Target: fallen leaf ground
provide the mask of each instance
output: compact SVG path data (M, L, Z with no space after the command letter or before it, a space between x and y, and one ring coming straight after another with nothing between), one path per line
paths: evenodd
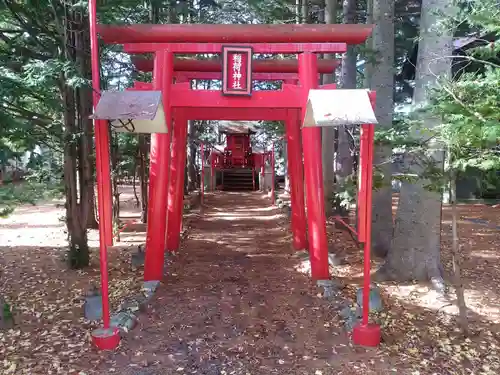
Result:
M99 282L97 258L97 234L91 230L90 243L93 248L93 266L84 272L69 271L62 260L66 238L60 218L63 212L54 202L21 208L7 219L0 219L1 294L6 296L15 309L16 325L13 330L0 332L0 374L136 374L149 375L172 374L315 374L498 374L500 299L497 293L499 273L496 247L500 242L499 229L463 219L460 223L464 278L473 334L469 339L463 339L455 329L453 300L440 300L424 285L381 285L386 311L376 318L383 326L384 342L378 349L367 350L353 347L338 315L304 274L296 271L298 262L290 247L290 236L279 210L270 207L268 199L257 193L242 194L208 194L203 215L192 214L187 237L179 254L172 259L168 277L160 287L148 310L140 316L139 326L125 336L119 349L111 353L97 352L89 342L89 333L94 325L82 319L83 296L91 284ZM141 284L142 272L130 269L130 254L144 239L144 225L132 224L123 232L120 245L110 249L112 305L116 307L121 299ZM346 254L349 264L331 270L343 282L345 296L352 298L357 287L356 280L361 270L361 255L348 234L330 226L331 241ZM464 205L460 207L460 217L485 219L498 226L498 209L485 206ZM450 216L445 209L443 231L443 259L449 269ZM138 217L128 188L124 193L123 217L125 221Z
M498 244L500 244L500 212L498 208L481 204L463 204L458 206L460 219L458 223L462 261L462 274L471 332L470 338L465 338L461 335L456 319L458 311L453 290L445 297L439 295L430 286L416 283L410 284L383 283L379 285L383 293L385 311L375 319L383 326L384 343L380 348L379 355L386 357L398 356L397 373L410 374L500 374L500 296L498 288L500 278ZM332 268L332 274L345 282L347 294L354 300L356 288L360 285L362 273L362 254L345 231L339 230L330 222L329 229L330 241L334 243L334 247L342 250L348 260L346 265ZM452 273L451 258L451 211L449 206L444 206L443 211L442 240L442 261L448 276ZM393 212L397 207L397 196L394 196Z

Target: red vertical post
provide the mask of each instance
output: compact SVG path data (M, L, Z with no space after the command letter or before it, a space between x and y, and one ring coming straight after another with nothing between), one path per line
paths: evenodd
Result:
M381 329L379 325L369 323L370 296L371 290L370 274L371 268L372 214L373 169L374 151L374 134L375 128L373 124L361 126L362 135L360 147L360 153L363 153L363 163L360 159L360 164L364 169L361 183L364 187L360 193L359 199L362 204L358 210L363 221L362 226L364 230L364 275L362 305L362 322L353 328L353 341L355 344L374 347L379 345L381 340ZM369 95L372 107L375 107L376 96L376 92L372 91Z
M180 233L182 225L182 221L184 189L184 169L186 161L187 122L185 114L175 115L172 142L169 192L168 197L168 212L169 218L167 228L167 250L171 252L178 251L180 244Z
M106 197L105 190L110 188L109 151L109 136L106 121L102 120L94 120L96 156L96 173L97 179L99 227L101 281L104 328L109 328L110 320L109 311L108 288L107 251L107 246L109 246L108 229L108 225L112 223L112 218L108 216L107 207L111 205L111 201L106 201ZM96 5L95 1L89 1L90 21L92 70L93 100L94 111L99 100L100 92L100 79L99 56L96 28Z
M96 165L98 209L99 221L99 231L102 232L104 243L108 246L113 246L112 201L110 167L109 142L109 137L107 121L103 120L94 120L94 130L96 154ZM93 101L94 111L100 98L100 74L99 51L96 27L97 27L96 6L95 0L89 1L90 24L91 61L92 77Z
M287 118L285 122L285 127L287 140L288 170L290 183L291 197L291 209L292 213L291 222L293 237L293 248L298 251L306 249L307 244L306 239L306 218L305 213L304 190L303 162L302 157L302 149L300 141L300 119L299 112L295 110L289 110Z
M174 234L174 238L176 242L174 244L174 248L178 250L180 246L180 236L182 229L183 224L184 200L184 187L186 175L185 174L185 168L187 160L187 147L188 125L188 121L187 117L183 117L180 122L182 131L180 139L181 143L180 148L180 159L179 164L182 168L178 170L181 172L179 181L176 186L177 191L176 194L179 198L179 203L177 206L176 216L178 225L177 230Z
M324 205L324 193L322 163L321 140L321 127L310 127L303 128L302 135L304 158L304 170L306 185L306 195L308 211L309 243L309 248L312 278L315 280L326 280L330 278L329 269L327 236L326 233L326 221ZM303 92L303 103L301 119L304 119L309 90L317 87L318 83L317 58L315 54L306 52L299 55L299 77Z
M92 338L95 345L102 350L109 350L114 349L119 345L120 339L118 328L110 328L110 317L108 280L107 247L113 244L112 223L112 206L109 149L109 136L107 122L103 120L94 120L94 131L95 137L96 159L97 191L99 222L99 239L100 261L101 285L103 329L98 329L92 332ZM100 86L100 79L99 56L97 34L96 0L89 0L89 23L91 50L92 85L93 89L93 105L94 111L99 100Z
M201 180L200 185L200 189L201 197L200 195L201 205L203 205L204 199L204 167L205 169L204 160L204 145L202 141L200 145L201 161L201 173L200 180Z
M104 120L98 120L97 124L97 129L95 129L95 134L100 133L100 145L97 145L97 139L96 142L96 164L97 162L97 150L100 149L100 155L101 172L103 209L102 217L98 220L104 220L104 228L105 242L107 246L113 246L113 226L112 205L113 199L111 189L110 159L109 157L110 153L109 148L109 134L106 121ZM99 198L98 203L99 205Z
M367 188L366 184L367 178L367 169L369 145L369 135L367 126L365 125L361 127L360 146L360 152L358 166L358 197L357 201L358 223L358 240L360 243L364 243L366 239L366 220L367 222L366 213L366 198ZM368 93L373 108L375 108L376 102L376 91L372 91Z
M362 125L360 133L360 150L358 168L358 197L357 202L358 222L358 226L357 230L358 234L358 239L360 243L364 243L366 238L365 229L366 219L365 215L366 205L366 177L368 142L368 133L364 125L363 127Z
M271 174L272 172L271 179L271 202L273 206L275 203L275 146L273 141L272 145L271 158Z
M364 204L365 230L364 259L364 275L362 305L362 322L354 327L353 332L353 341L355 344L373 347L379 345L381 340L381 330L379 325L375 324L369 324L370 286L371 254L371 237L372 215L372 197L373 179L372 175L373 171L373 156L374 124L363 125L363 131L367 134L366 139L366 161L365 165L366 169L365 176L365 206Z
M372 211L373 164L373 155L374 125L370 124L371 125L363 125L367 133L367 155L365 179L366 192L365 207L364 206L365 214L365 233L364 258L364 272L363 295L363 312L362 321L364 325L368 325L370 287L371 243Z
M215 191L214 186L214 167L215 159L213 149L210 154L211 170L210 181L211 191L213 192Z
M172 118L169 103L169 94L173 76L173 54L169 51L157 51L155 58L154 81L154 90L162 90L162 99L168 131L168 133L151 134L150 167L149 198L147 231L144 276L145 281L161 280L163 276L164 264L165 239L167 215L168 182L169 178L168 170L170 153L170 136L172 128Z
M262 153L261 156L261 177L262 181L260 181L261 190L264 192L265 192L265 153Z
M253 191L257 190L254 188L256 188L255 183L255 165L253 165L252 168L252 175Z

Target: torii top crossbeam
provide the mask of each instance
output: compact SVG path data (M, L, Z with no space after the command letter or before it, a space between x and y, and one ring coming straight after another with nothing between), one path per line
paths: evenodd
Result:
M373 29L373 25L357 24L303 24L299 25L291 24L247 24L243 25L237 24L216 24L212 25L192 24L167 24L161 25L154 24L120 25L98 25L97 30L104 42L111 44L140 43L277 43L340 43L357 44L364 43Z

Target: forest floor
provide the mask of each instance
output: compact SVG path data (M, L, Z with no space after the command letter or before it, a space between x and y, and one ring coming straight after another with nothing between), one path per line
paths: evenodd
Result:
M173 259L165 282L160 286L147 311L139 316L139 326L124 337L117 351L109 353L98 352L91 344L89 334L95 324L83 319L83 304L85 293L93 285L99 285L97 231L89 233L92 250L92 266L84 271L68 271L64 262L66 239L61 202L51 201L32 206L22 206L6 219L0 219L0 292L14 308L15 328L0 332L0 374L122 374L127 375L210 374L311 374L315 375L344 374L500 374L500 296L496 288L500 279L497 245L500 241L498 209L482 205L460 205L460 231L466 301L469 309L472 335L465 339L460 335L455 319L454 297L444 299L422 284L397 285L389 283L380 284L386 309L376 318L383 325L384 341L378 349L365 349L352 346L341 319L305 274L297 271L300 260L293 256L288 225L278 210L269 206L269 200L257 193L241 195L225 193L208 195L203 216L196 212L189 214L188 232L179 255ZM110 287L112 305L115 309L124 297L142 286L142 270L132 271L130 263L131 253L144 241L145 227L141 224L130 224L121 237L122 242L110 249ZM348 234L329 225L330 240L346 257L348 264L332 268L333 275L342 282L345 297L353 299L360 281L362 256ZM445 207L443 218L443 264L450 270L451 230L449 208ZM139 218L130 188L125 188L122 195L122 217L125 222Z
M441 252L442 261L447 277L448 293L444 296L437 292L429 285L418 283L384 283L378 284L384 303L384 312L375 317L382 327L384 342L380 349L381 356L398 356L397 374L500 374L500 291L496 288L500 281L500 253L498 247L500 243L500 209L496 206L489 206L482 204L459 204L458 209L458 227L459 231L462 277L469 322L469 337L464 337L457 322L458 311L454 290L451 285L452 265L451 245L452 247L451 206L443 205ZM329 239L347 260L345 265L331 268L332 276L344 282L346 295L354 300L357 287L361 286L363 271L363 255L347 232L336 229L332 219L329 223ZM395 215L398 199L396 194L393 199L393 211ZM375 260L375 266L383 264L381 260Z

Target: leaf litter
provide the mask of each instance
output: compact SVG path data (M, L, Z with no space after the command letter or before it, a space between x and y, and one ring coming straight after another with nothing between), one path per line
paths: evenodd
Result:
M207 200L205 215L193 218L183 249L170 267L166 286L159 289L148 311L140 316L140 326L124 337L118 351L109 353L97 352L90 343L90 332L98 324L82 319L83 296L91 285L100 283L97 264L84 271L68 271L61 260L65 238L63 225L43 229L30 229L61 215L60 210L44 206L31 207L0 222L2 282L0 292L14 308L15 328L0 332L0 374L145 374L316 374L500 374L499 351L499 298L495 289L499 278L496 244L500 243L497 230L465 221L459 223L463 256L464 281L472 335L464 339L457 327L453 291L448 300L435 299L429 287L420 284L400 285L389 283L380 284L385 310L371 317L382 325L383 342L378 349L365 349L353 346L338 315L320 295L320 291L303 275L295 271L296 259L290 256L290 237L283 220L273 218L273 210L254 211L252 215L264 216L260 226L248 216L248 207L239 207L237 201L215 194ZM332 267L332 274L343 283L342 293L353 302L362 269L362 255L345 232L329 226L330 240L345 256L347 264ZM112 306L117 307L122 298L141 285L142 274L130 271L129 252L114 247L110 252L110 287ZM460 206L461 216L482 218L497 222L497 210L482 206ZM446 269L450 267L449 218L445 209L443 231L443 262ZM263 205L262 198L249 197L250 211ZM44 218L33 223L25 222L34 212ZM96 233L90 232L91 244L96 245ZM21 223L23 235L18 234Z
M382 292L384 311L377 314L372 314L372 319L381 325L383 334L383 342L376 355L386 361L392 358L399 358L393 372L405 374L500 374L500 329L500 296L496 288L500 281L500 266L497 245L500 241L500 232L494 226L499 224L499 209L484 205L458 205L460 217L459 226L460 248L462 259L462 282L464 286L470 331L470 337L463 337L457 321L458 311L454 289L450 286L447 293L443 296L433 290L431 286L420 283L400 284L388 282L377 284ZM348 260L346 265L332 268L332 274L346 284L345 290L351 301L355 300L356 289L361 285L363 266L362 252L358 249L346 232L334 228L334 223L330 222L330 241L335 249L340 249ZM447 275L451 275L451 213L448 206L444 206L442 232L442 262ZM494 225L488 226L470 222L468 218L481 219ZM382 263L378 260L374 260L376 266Z

